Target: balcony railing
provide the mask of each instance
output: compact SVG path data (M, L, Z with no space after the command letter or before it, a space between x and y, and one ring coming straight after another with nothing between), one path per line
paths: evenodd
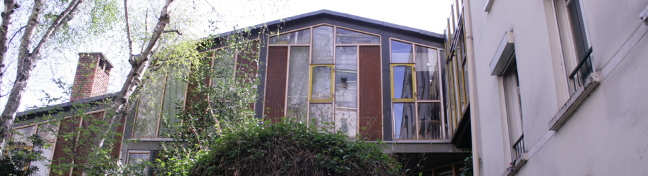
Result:
M585 55L580 61L576 67L571 73L569 77L572 81L574 85L573 86L574 90L576 90L584 85L588 77L593 71L592 63L591 62L591 58L592 48L589 48Z
M512 146L513 152L513 159L516 160L525 152L524 135L521 135Z

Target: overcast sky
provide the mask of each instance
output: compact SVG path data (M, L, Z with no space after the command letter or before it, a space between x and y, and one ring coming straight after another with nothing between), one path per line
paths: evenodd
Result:
M355 0L321 0L317 1L307 0L190 0L186 1L177 1L171 6L189 6L194 3L192 7L196 12L203 11L213 12L208 16L198 16L204 20L216 20L216 25L221 29L213 30L206 25L198 25L195 30L205 32L199 32L197 37L202 38L208 35L230 31L235 28L241 28L324 9L396 24L443 34L450 11L452 0ZM129 69L123 58L127 58L124 52L116 53L102 44L95 46L89 46L81 51L72 51L66 54L64 63L49 63L55 65L56 69L39 69L38 65L33 79L29 84L19 111L25 110L25 107L42 106L43 102L39 100L45 96L44 91L54 95L60 94L61 90L56 88L55 84L51 83L51 78L62 78L64 82L71 85L76 64L77 52L103 52L116 68L112 70L111 81L108 92L116 92L121 88L125 75ZM158 2L158 0L149 0L142 3ZM0 99L3 106L5 101ZM200 4L197 8L195 4Z

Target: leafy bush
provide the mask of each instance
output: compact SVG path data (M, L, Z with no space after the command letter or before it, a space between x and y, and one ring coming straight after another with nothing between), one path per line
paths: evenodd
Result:
M10 141L7 143L9 147L5 150L9 150L0 157L0 175L5 175L26 176L30 175L34 173L40 169L35 166L30 165L31 162L38 161L43 159L42 155L42 151L39 149L44 146L44 141L39 135L33 135L27 138L33 145L28 147L24 142Z
M324 175L398 175L401 166L393 159L381 152L377 144L358 140L354 141L348 140L344 134L334 133L297 123L290 120L284 120L277 123L270 123L226 134L215 142L208 154L204 155L198 159L195 166L190 170L190 175Z

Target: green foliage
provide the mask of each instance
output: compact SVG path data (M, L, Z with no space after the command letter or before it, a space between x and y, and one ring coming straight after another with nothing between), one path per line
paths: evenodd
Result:
M216 141L208 154L202 156L191 170L190 175L397 175L400 167L395 160L383 153L376 143L368 143L361 140L351 141L342 133L333 133L310 126L298 123L293 120L284 120L277 123L266 122L262 125L254 126L245 130L228 133Z
M473 176L473 156L471 151L471 154L467 157L464 159L465 163L462 173L461 171L461 176Z
M28 146L23 142L9 141L7 151L0 159L0 175L4 175L27 176L32 174L39 170L39 168L35 166L31 166L30 163L36 161L43 160L42 153L41 149L45 143L43 139L37 135L33 135L28 137L28 141L34 145L32 146Z

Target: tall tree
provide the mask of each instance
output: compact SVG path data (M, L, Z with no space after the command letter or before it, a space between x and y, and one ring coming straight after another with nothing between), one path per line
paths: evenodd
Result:
M27 25L23 28L22 36L18 50L16 77L8 97L4 110L0 116L0 143L3 147L8 139L10 130L15 119L15 115L21 102L24 91L33 70L37 63L41 58L41 53L46 44L54 37L56 33L60 31L61 27L67 23L73 18L73 14L77 12L83 0L71 0L64 9L57 14L55 19L49 23L43 23L41 16L43 15L43 0L34 0L32 6L31 13L27 19ZM4 57L7 47L5 42L9 30L4 30L9 24L10 17L17 5L13 2L8 2L15 5L8 5L6 0L5 3L5 11L3 14L3 19L2 26L4 31L2 41L4 48L2 49L3 63L5 62ZM34 34L39 25L48 25L44 33L34 39ZM7 18L7 23L5 23L5 15Z

